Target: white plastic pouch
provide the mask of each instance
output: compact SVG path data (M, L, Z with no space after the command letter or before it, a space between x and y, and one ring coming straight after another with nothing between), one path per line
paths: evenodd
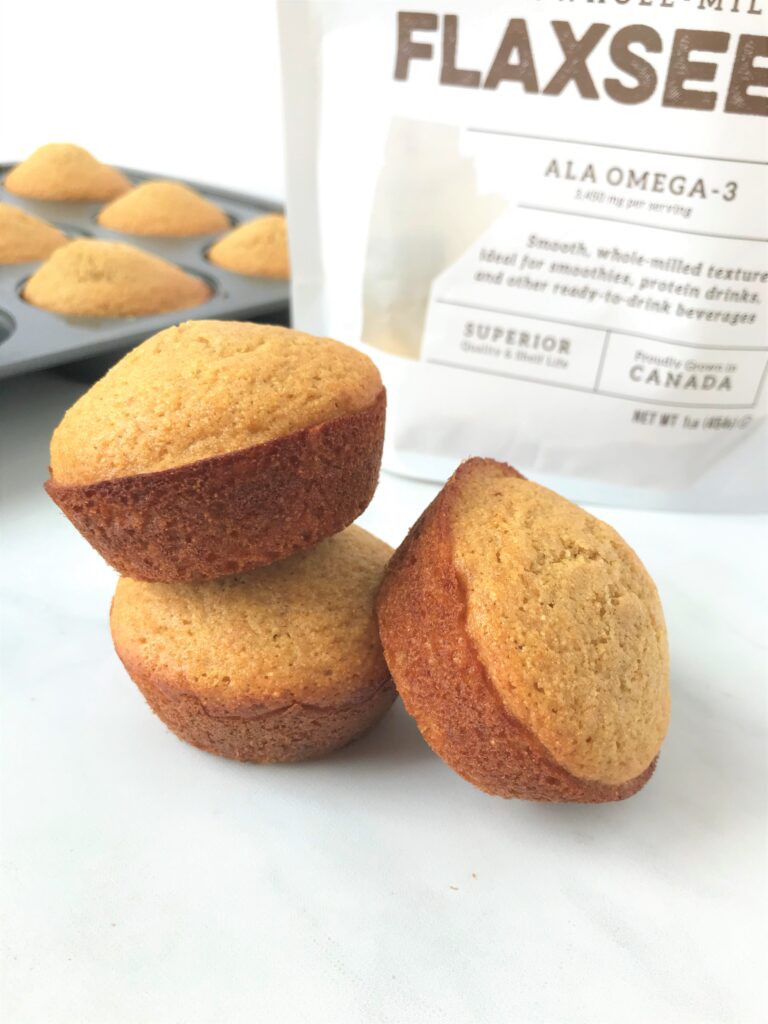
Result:
M288 199L295 324L360 346L379 363L389 392L385 467L412 476L441 480L467 455L494 456L577 500L655 507L745 511L768 507L767 473L768 263L768 43L762 0L542 0L528 3L437 2L414 7L387 1L288 0L280 4L288 165Z

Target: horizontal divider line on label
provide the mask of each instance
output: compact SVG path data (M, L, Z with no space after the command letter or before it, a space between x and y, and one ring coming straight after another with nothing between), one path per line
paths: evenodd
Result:
M439 358L428 356L425 361L452 368L467 370L492 376L509 378L556 388L591 394L596 393L595 388L589 386L568 384L510 372L501 369L497 371L481 367L476 367Z
M444 298L436 297L434 301L439 304L448 305L485 312L535 320L540 322L587 329L630 337L640 340L657 341L682 347L707 350L746 351L768 352L768 346L741 346L725 344L718 345L679 341L646 333L630 332L614 326L602 325L558 319L550 316L546 317L530 313L482 305Z
M746 410L756 408L757 397L752 404L712 405L704 401L698 404L678 402L670 400L649 398L640 396L617 393L600 389L554 382L531 377L462 364L429 356L425 358L425 362L443 366L496 377L501 377L567 390L643 404L650 404L710 412L722 410Z
M476 127L468 127L468 131L473 133L512 137L537 141L589 146L599 148L615 149L652 155L657 155L700 160L709 160L763 166L768 166L768 161L712 155L694 154L643 148L610 143L544 136L517 132Z
M517 203L518 208L561 215L574 216L589 219L594 219L606 222L634 226L651 230L657 230L695 236L706 237L727 240L732 240L764 243L768 242L768 237L743 236L705 232L645 223L619 218L611 217L590 213L523 203Z

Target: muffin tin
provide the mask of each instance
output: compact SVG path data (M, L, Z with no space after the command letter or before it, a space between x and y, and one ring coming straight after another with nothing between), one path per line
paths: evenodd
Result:
M221 234L179 238L139 237L108 230L97 223L96 217L104 204L96 202L56 202L32 200L9 193L1 186L6 174L15 164L0 164L0 201L20 208L57 226L72 237L91 237L124 242L163 258L204 279L213 290L209 299L198 306L145 317L115 318L64 317L32 306L21 297L23 285L41 262L0 266L0 378L135 345L158 331L187 319L286 320L289 300L289 282L285 280L246 277L215 266L206 259L207 250ZM259 215L281 210L279 205L237 193L184 182L226 211L234 226ZM135 185L159 176L120 168Z

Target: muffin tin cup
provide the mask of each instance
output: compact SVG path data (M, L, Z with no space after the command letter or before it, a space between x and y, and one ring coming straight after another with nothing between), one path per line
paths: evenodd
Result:
M23 285L42 262L0 266L0 378L135 345L157 332L187 319L231 319L267 322L273 317L285 319L289 302L289 282L285 280L246 277L220 268L208 261L206 252L222 233L176 238L130 235L103 228L96 219L104 203L58 202L26 199L6 191L1 183L14 164L0 164L0 200L48 221L72 236L123 242L160 257L203 279L213 291L208 299L200 305L147 316L113 318L67 317L35 307L22 298ZM226 212L234 225L282 209L279 205L244 195L184 181ZM135 185L159 176L120 168Z

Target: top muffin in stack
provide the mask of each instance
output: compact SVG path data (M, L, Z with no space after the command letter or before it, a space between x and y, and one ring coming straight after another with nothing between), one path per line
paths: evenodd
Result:
M101 554L122 573L146 580L186 580L211 578L280 559L345 527L366 508L377 482L383 438L385 395L378 370L365 355L338 342L277 327L231 322L193 321L157 334L131 352L73 406L52 436L50 495Z

